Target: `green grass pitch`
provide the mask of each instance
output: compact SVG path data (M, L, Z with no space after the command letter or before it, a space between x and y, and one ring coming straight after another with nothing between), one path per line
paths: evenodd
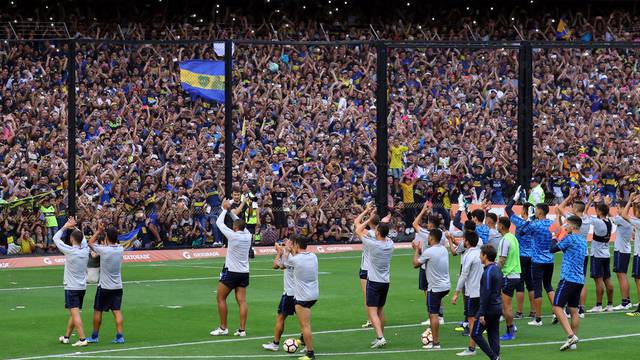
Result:
M272 339L275 312L282 290L282 273L271 269L272 258L260 257L251 261L251 283L248 289L249 315L246 338L225 337L213 338L208 333L219 324L215 304L215 288L223 260L197 260L144 264L127 264L122 268L125 282L123 306L126 345L110 344L115 332L112 315L106 313L99 343L82 349L80 353L69 345L60 345L56 339L63 334L67 320L62 287L63 267L2 270L0 276L0 358L21 358L144 359L291 358L283 352L274 353L263 351L260 345ZM454 323L462 319L462 305L450 305L451 294L445 300L445 321L441 337L443 350L428 353L421 349L420 336L425 327L418 324L426 318L424 294L417 290L417 270L412 268L410 250L397 250L392 265L392 282L386 308L387 324L385 334L389 343L385 349L371 350L368 346L374 335L372 330L359 328L366 319L357 275L360 262L360 253L348 253L319 255L320 273L320 300L313 309L313 324L317 356L338 359L356 358L369 359L451 359L468 344L468 339L453 331ZM541 327L528 327L525 321L516 321L519 331L517 340L503 344L502 359L578 359L583 360L608 358L637 359L640 342L640 318L627 317L622 313L591 314L582 320L579 335L582 340L577 350L562 353L557 350L565 336L559 325L551 326L549 303L544 299L545 324ZM91 317L95 286L90 286L85 297L83 317L86 333L91 333ZM238 325L237 305L231 296L229 326L232 332ZM291 317L286 324L285 334L293 335L299 332L297 320ZM459 256L451 259L452 284L456 282L459 266ZM590 291L587 306L592 306L595 298L591 279L586 282ZM560 255L557 255L554 284L558 281ZM633 303L638 300L634 284L630 277ZM617 280L612 278L616 290L615 305L620 301ZM527 300L525 313L530 309Z

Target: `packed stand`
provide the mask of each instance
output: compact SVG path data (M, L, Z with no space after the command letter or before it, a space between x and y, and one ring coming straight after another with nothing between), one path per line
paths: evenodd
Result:
M77 48L78 116L77 198L79 219L90 234L96 214L113 222L134 248L204 246L221 241L214 225L222 189L224 149L224 107L188 97L180 88L177 61L196 58L219 59L211 46L126 46L91 43ZM252 221L261 242L267 245L291 232L302 232L317 241L351 241L350 217L375 195L375 51L367 46L311 47L236 47L234 82L234 189L258 209ZM487 199L498 205L511 196L517 171L515 135L517 84L517 52L509 50L478 51L403 49L390 53L390 203L402 217L410 218L422 201L430 200L447 210L461 192L471 202ZM633 168L637 135L635 54L618 50L601 51L588 56L575 56L578 50L535 52L536 140L536 170L543 177L548 199L561 199L573 182L583 188L599 186L623 200L638 182L638 168ZM330 14L326 9L260 9L263 18L242 15L241 9L219 9L214 20L183 10L177 13L162 6L119 14L130 21L121 27L106 15L71 9L64 17L71 35L78 38L117 39L215 39L378 40L556 40L557 19L541 8L524 7L508 12L488 7L481 9L406 9L380 22L374 12L368 17L350 18L347 9ZM66 48L57 42L0 43L3 139L0 145L1 250L14 254L52 251L51 234L66 218ZM587 17L577 12L564 15L573 40L636 40L637 16L621 9L599 14L595 10ZM28 21L29 15L7 7L3 20ZM37 14L35 21L60 16L53 12ZM17 36L6 26L5 37ZM572 123L576 133L566 130ZM61 37L53 31L47 36Z
M558 204L568 196L571 188L578 188L584 194L594 191L611 197L614 204L627 202L631 193L640 190L640 165L637 160L640 141L639 134L640 126L638 122L640 95L637 89L640 84L640 73L637 68L638 54L637 49L599 49L595 50L573 49L538 49L534 57L534 170L544 181L547 202Z

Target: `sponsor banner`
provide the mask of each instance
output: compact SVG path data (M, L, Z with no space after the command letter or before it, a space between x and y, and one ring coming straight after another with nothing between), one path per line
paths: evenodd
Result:
M156 262L182 260L218 258L226 256L227 249L223 248L207 248L205 249L156 250L148 251L128 251L124 253L123 259L125 263ZM64 256L49 256L47 257L21 257L0 259L0 269L51 266L59 266L64 265L65 260ZM316 253L325 254L329 254L362 250L362 244L333 244L327 245L309 246L309 250ZM275 256L276 250L272 247L255 247L254 249L256 256ZM411 243L398 243L395 247L400 249L411 248Z

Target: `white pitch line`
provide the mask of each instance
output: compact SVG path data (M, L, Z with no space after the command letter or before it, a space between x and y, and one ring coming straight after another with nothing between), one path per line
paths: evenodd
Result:
M217 277L198 277L196 278L183 278L165 279L143 280L138 280L124 281L123 284L136 284L149 283L172 282L191 281L210 280L214 280L219 278ZM58 288L62 288L62 285L52 285L50 286L27 287L17 288L0 288L0 291L11 291L32 290L47 289ZM274 277L283 276L280 272L275 274L265 274L251 275L250 278L263 277ZM319 272L318 275L327 275L332 274L329 272ZM95 286L98 284L87 284L91 286Z
M258 340L273 339L272 335L267 336L250 337L208 340L180 343L167 344L143 346L124 348L109 349L94 351L48 355L21 358L9 359L10 360L26 360L67 357L87 357L87 355L128 351L146 350L186 346L238 342L242 342L254 340ZM314 335L343 333L365 331L372 331L368 328L352 328L346 329L327 330L314 332ZM404 324L400 325L385 326L386 329L393 329L415 327L422 327L422 324ZM640 332L636 334L616 335L611 338L621 338L635 336L640 336ZM587 316L610 314L620 314L624 312L604 312L600 313L591 313ZM294 334L283 334L282 337L298 336L299 332ZM504 345L504 347L512 347L516 345L527 346L535 346L524 344L516 344L512 345ZM596 341L592 339L605 339L603 338L595 338L591 339L581 339L580 342L591 341ZM443 323L446 325L457 324L457 321ZM542 318L551 318L553 315L546 315ZM519 322L526 320L526 318L515 320ZM404 350L403 351L409 352L414 350ZM224 354L219 357L225 358ZM462 350L465 348L460 348L456 350ZM551 342L552 345L557 342ZM444 349L448 351L453 349ZM265 355L261 355L260 357L265 357ZM415 350L416 351L425 351L423 350Z
M124 359L208 359L231 358L263 358L286 357L286 354L264 354L242 355L148 355L91 355L76 354L63 356L65 358L101 358ZM428 352L432 352L421 349L405 349L403 350L384 350L374 351L352 352L319 353L322 356L344 356L377 355ZM501 348L512 348L527 347L564 344L564 341L547 341L542 342L501 345ZM581 339L580 342L588 342L617 339L640 336L640 332L631 334L616 335ZM431 351L438 352L443 351L447 352L464 350L466 348L459 347L455 348L448 348Z

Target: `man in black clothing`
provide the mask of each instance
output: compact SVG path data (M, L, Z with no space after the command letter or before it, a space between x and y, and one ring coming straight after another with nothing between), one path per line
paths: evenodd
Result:
M484 245L481 249L480 257L484 267L484 271L481 279L480 296L480 308L476 317L478 320L475 324L472 334L472 338L476 343L491 360L499 359L500 350L499 335L499 322L502 311L501 286L502 282L502 273L499 267L495 263L497 252L493 246L489 245ZM486 329L489 342L484 339L483 333Z

